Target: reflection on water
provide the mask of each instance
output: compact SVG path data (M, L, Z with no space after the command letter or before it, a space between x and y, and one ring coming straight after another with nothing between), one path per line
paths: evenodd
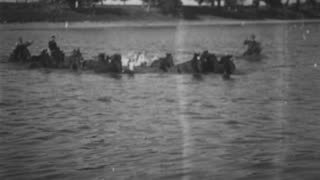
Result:
M60 70L25 70L11 64L0 63L0 175L1 179L315 179L320 176L318 170L320 166L319 154L320 142L318 135L319 129L320 87L319 68L313 64L319 64L319 44L320 40L318 24L298 24L280 25L273 25L227 26L211 26L191 27L180 25L176 27L150 28L107 28L64 30L1 30L1 56L7 55L16 38L22 36L36 40L31 52L37 53L45 46L51 34L56 34L59 43L67 52L76 47L81 47L87 58L91 57L102 51L109 53L143 49L150 54L170 51L175 53L176 61L188 60L193 52L205 48L214 52L239 54L243 51L242 40L254 31L263 43L266 59L256 63L241 61L236 62L240 72L230 81L225 81L218 75L208 75L197 77L190 75L145 74L111 76L102 74L82 73L72 73Z

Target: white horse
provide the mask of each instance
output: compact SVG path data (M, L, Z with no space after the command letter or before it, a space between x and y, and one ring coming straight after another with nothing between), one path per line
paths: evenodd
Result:
M146 65L151 64L151 62L146 56L145 52L143 51L144 52L139 52L137 53L131 52L126 55L122 57L122 64L127 67L129 62L133 64L133 66L137 67L142 66L148 66Z
M137 52L139 53L135 54L133 61L135 66L146 66L149 62L149 61L146 57L146 56L145 52Z

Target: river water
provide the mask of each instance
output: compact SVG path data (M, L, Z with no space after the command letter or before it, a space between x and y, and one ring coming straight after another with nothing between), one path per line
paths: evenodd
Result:
M272 24L199 25L195 26L179 24L175 26L140 27L57 28L45 26L18 28L10 25L1 25L0 72L0 179L81 179L85 180L116 179L239 179L295 180L320 178L320 95L320 23L280 23ZM243 40L253 32L263 44L265 59L259 62L247 62L243 60L235 60L239 72L228 81L223 80L220 75L209 75L198 77L192 75L138 74L132 77L124 75L115 76L85 72L75 73L62 70L29 70L3 62L5 58L11 50L18 36L35 41L30 48L33 54L38 54L41 48L45 48L51 35L56 35L58 43L68 54L74 48L80 48L86 58L90 58L100 52L114 53L144 50L148 55L170 52L174 54L176 63L190 59L193 52L207 49L220 54L229 53L237 55L244 51Z

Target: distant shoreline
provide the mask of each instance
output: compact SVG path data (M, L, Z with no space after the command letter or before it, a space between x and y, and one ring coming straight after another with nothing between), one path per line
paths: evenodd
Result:
M96 22L92 21L74 22L36 22L14 23L0 23L0 30L13 29L75 29L98 28L102 28L125 27L164 27L187 26L216 26L214 25L221 26L236 25L243 26L247 25L264 24L301 24L320 23L320 19L315 19L293 20L240 20L224 19L219 20L203 20L193 21L183 20L179 20L168 22L169 21L164 22L158 21L154 22L146 21L122 21Z
M161 13L156 7L147 12L146 9L140 6L110 6L83 8L73 9L61 7L47 6L39 4L20 4L0 3L0 24L19 24L23 23L28 24L33 23L50 24L63 24L63 28L66 21L70 25L85 24L88 22L95 25L105 27L107 23L116 26L141 26L141 24L155 26L174 26L178 23L187 24L185 25L194 24L206 25L219 24L223 25L230 24L241 24L242 22L255 23L301 22L316 22L320 21L320 12L318 9L298 10L282 8L272 9L263 8L259 9L243 7L236 10L232 10L199 6L183 6L179 15L175 16Z

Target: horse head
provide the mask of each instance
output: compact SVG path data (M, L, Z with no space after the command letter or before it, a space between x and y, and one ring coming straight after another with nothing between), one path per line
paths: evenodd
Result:
M75 56L79 56L80 50L78 49L74 49L73 52L74 57Z
M78 56L79 52L78 49L73 49L72 54L72 56Z
M201 53L201 57L206 58L209 54L209 52L210 51L206 50Z
M47 49L43 49L40 54L40 56L49 56L48 50Z
M135 63L136 66L141 66L148 63L148 61L145 55L145 52L138 52L136 56Z
M74 48L70 56L68 57L66 62L65 63L66 66L73 70L77 70L82 68L81 65L81 63L83 60L82 54L79 48L75 49Z
M214 54L209 54L208 57L209 60L213 61L217 61L217 56Z
M226 56L222 56L220 62L220 64L223 64L224 72L228 73L226 74L231 74L235 71L236 67L233 61L233 56L231 55L224 55Z
M196 60L194 61L199 60L200 60L200 53L194 53L192 60Z
M243 44L246 45L250 44L251 41L247 39L247 40L244 41Z
M52 59L48 51L48 49L43 49L38 57L40 57L38 58L44 62L46 62L46 64L50 64L52 60Z
M121 55L122 54L115 54L111 56L110 59L111 61L110 62L112 66L112 71L115 72L119 73L122 72L122 65L121 58L122 60Z
M232 55L225 55L221 57L220 61L221 63L225 63L227 61L232 61L233 57Z
M111 56L107 55L105 56L105 60L103 60L107 63L110 63L111 61Z
M81 61L83 60L82 54L79 48L78 49L74 49L72 55L75 60L80 62Z
M167 53L166 56L166 57L168 64L169 67L173 67L174 65L173 57L171 53Z
M200 61L203 62L207 61L207 59L209 56L209 52L210 51L207 50L203 51L200 55Z
M99 53L98 56L98 61L100 62L104 62L106 58L106 54L104 53Z

